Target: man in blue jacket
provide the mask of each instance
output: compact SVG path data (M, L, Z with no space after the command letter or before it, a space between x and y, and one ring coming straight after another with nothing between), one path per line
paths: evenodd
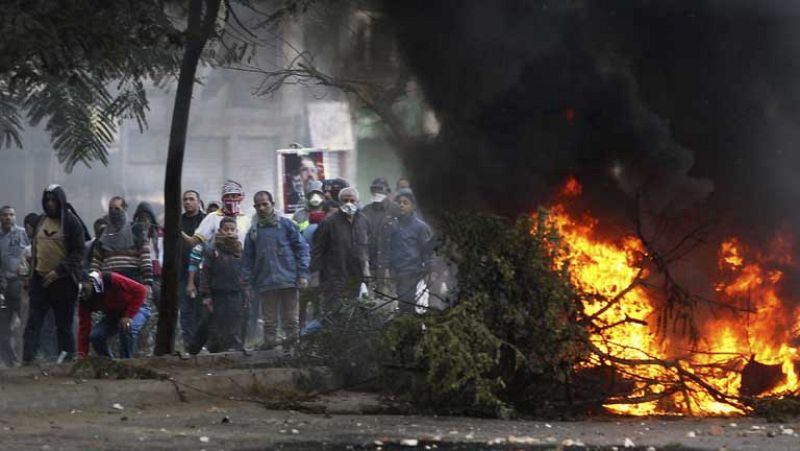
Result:
M270 349L277 345L277 319L279 311L285 338L284 352L288 353L295 345L298 337L299 307L299 289L307 286L309 274L309 249L296 224L291 220L281 217L274 208L273 195L267 191L258 191L254 197L254 204L257 214L246 236L242 264L245 280L252 288L257 298L262 304L262 312L264 324L264 334L263 349Z
M431 245L431 231L428 225L416 216L416 199L412 191L406 188L398 190L395 199L400 209L400 215L392 225L390 233L390 269L395 283L400 313L413 313L416 304L417 286L429 270L432 252Z

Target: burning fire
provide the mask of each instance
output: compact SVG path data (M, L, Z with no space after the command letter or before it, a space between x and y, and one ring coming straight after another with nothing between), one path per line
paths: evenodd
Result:
M745 413L741 408L714 397L697 380L734 399L739 396L777 396L798 392L798 377L795 362L797 350L789 344L798 325L793 320L799 312L788 310L779 296L778 287L784 275L774 267L791 262L791 242L778 238L767 253L753 252L734 237L720 243L718 256L719 280L715 288L720 306L712 319L705 321L700 327L701 339L688 351L677 351L679 339L662 336L656 332L656 303L646 288L638 282L648 277L645 246L637 237L625 236L613 242L596 238L597 219L587 216L577 220L568 214L564 202L549 207L549 219L564 241L565 247L556 264L567 264L572 281L589 295L584 303L585 315L593 318L599 330L591 336L591 343L603 353L614 358L640 362L636 365L617 365L625 378L633 381L634 388L628 399L635 398L644 402L605 405L610 412L634 415L664 414L727 415ZM583 189L577 179L569 178L558 198L563 202L580 195ZM679 390L670 389L679 379L687 389ZM658 364L654 361L673 362L673 366ZM757 375L745 380L745 373ZM686 374L698 377L686 380Z

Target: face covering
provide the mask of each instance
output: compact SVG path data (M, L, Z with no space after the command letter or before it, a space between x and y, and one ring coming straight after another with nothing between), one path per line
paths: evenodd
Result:
M358 208L356 204L351 202L349 202L342 205L340 206L340 210L344 213L349 216L352 216L357 212Z
M313 207L317 207L322 204L324 200L323 196L317 193L315 193L310 197L309 201L309 205Z
M376 193L372 194L372 202L378 203L383 201L387 196L384 194L379 193Z
M235 216L239 214L240 210L240 200L223 200L223 213L227 216Z
M125 211L121 210L109 210L109 218L111 225L116 227L120 227L126 223L126 215Z

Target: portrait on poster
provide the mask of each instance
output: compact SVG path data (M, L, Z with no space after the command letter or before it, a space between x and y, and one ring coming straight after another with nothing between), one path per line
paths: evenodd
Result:
M291 214L303 208L305 204L305 193L308 189L310 183L314 181L321 181L325 179L323 159L323 151L311 152L301 154L297 153L281 153L283 173L282 176L282 185L284 214Z

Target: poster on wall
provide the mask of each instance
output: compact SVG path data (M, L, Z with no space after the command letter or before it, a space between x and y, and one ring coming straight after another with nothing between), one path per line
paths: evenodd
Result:
M292 214L305 206L305 194L311 181L321 181L325 179L324 163L323 158L324 154L322 150L301 153L281 151L279 155L282 172L281 183L283 214Z

